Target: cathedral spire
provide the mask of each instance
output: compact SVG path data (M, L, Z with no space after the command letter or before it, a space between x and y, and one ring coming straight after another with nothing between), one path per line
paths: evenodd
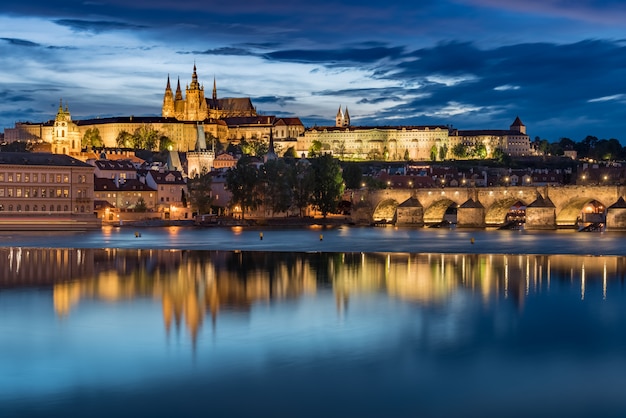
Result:
M190 89L198 89L199 87L198 79L195 61L194 63L192 77L192 81L190 87Z
M169 72L167 78L166 92L169 91L171 92L170 77Z
M178 78L176 93L175 99L178 100L182 100L182 91L180 85L180 78Z
M215 102L217 100L217 96L216 81L215 77L214 75L213 90L212 94L212 98Z

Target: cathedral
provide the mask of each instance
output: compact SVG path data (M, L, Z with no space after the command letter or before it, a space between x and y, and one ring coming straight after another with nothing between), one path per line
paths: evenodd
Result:
M168 77L163 101L162 114L163 118L174 118L180 121L199 121L224 119L231 117L252 117L257 116L256 110L253 106L250 98L218 98L217 93L216 82L214 78L212 94L211 98L205 98L204 86L199 83L195 64L194 64L191 83L186 86L184 98L180 84L180 78L178 81L176 91L172 93L169 74Z

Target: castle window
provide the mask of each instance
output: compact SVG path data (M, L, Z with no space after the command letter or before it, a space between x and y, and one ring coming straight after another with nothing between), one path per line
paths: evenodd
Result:
M46 205L42 205L41 211L46 211Z

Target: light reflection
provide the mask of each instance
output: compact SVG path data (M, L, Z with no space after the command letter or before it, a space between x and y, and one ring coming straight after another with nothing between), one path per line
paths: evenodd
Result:
M523 307L525 300L542 292L549 292L552 280L570 281L580 276L580 297L584 300L587 287L593 285L602 288L603 300L607 297L609 280L624 276L626 266L619 257L583 257L584 262L579 264L580 256L520 256L468 254L344 253L297 253L286 255L282 253L157 250L83 249L38 249L0 248L0 258L9 261L0 265L0 292L4 289L26 287L51 287L54 311L59 318L71 316L74 309L82 300L97 300L112 304L137 299L153 298L160 301L166 336L184 329L195 346L199 334L207 322L214 328L218 325L218 316L226 312L250 312L254 305L285 299L299 300L330 289L335 295L337 313L341 318L349 309L351 299L369 295L385 294L391 299L416 303L424 306L445 304L459 293L474 294L486 305L499 298L505 299L519 308Z

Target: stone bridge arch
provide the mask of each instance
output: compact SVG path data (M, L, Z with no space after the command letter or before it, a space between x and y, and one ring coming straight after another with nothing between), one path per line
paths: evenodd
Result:
M442 199L435 201L429 206L425 209L424 214L424 224L435 224L443 221L446 212L448 208L452 205L457 205L457 203L452 200L448 198L442 198Z
M575 198L566 203L556 215L556 223L557 227L564 227L569 228L578 226L578 221L581 213L588 204L595 201L601 204L606 212L607 207L607 203L595 198L586 196L587 197L581 197Z
M516 204L517 202L521 202L525 207L529 203L523 200L513 196L493 202L494 203L485 211L485 226L499 226L505 224L506 217L510 210L512 206Z
M400 202L392 198L387 198L378 203L374 209L372 218L374 222L380 221L395 222L396 220L396 210Z

